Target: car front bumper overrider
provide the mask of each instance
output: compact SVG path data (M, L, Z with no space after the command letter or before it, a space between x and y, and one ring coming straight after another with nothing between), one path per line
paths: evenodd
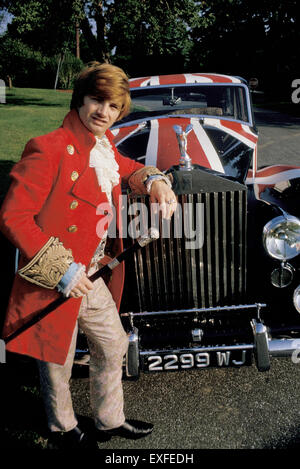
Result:
M239 343L215 345L201 345L202 334L200 329L194 329L191 333L195 341L192 346L184 347L145 349L140 348L140 337L138 328L134 326L134 317L161 316L202 313L204 309L137 313L124 314L130 317L131 328L129 332L129 345L125 363L125 373L127 377L138 377L140 371L169 371L205 368L211 366L221 367L250 365L254 356L258 371L266 371L270 370L271 357L292 357L294 363L300 363L300 338L272 338L268 328L260 318L260 310L267 305L261 304L211 308L204 310L211 312L242 310L256 310L256 317L250 320L253 337L252 343Z

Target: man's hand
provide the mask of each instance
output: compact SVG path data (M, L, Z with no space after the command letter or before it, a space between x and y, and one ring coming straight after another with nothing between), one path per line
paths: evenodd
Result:
M177 202L175 194L171 188L162 180L158 180L153 182L151 186L150 197L150 203L158 203L160 209L162 213L162 217L168 219L172 216L175 211L177 206Z
M75 298L77 298L87 294L89 291L93 289L93 284L88 278L85 272L83 274L79 281L71 291L69 296Z

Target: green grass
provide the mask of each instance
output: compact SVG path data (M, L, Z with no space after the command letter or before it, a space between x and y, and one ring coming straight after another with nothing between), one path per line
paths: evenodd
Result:
M64 117L69 109L71 94L53 90L21 88L14 88L10 90L6 88L6 104L0 104L0 127L1 131L0 146L0 161L6 160L14 162L18 161L26 143L31 138L49 132L60 126Z

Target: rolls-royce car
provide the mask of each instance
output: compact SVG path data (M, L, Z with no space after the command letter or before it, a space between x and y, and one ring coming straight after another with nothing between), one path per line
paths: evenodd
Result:
M156 211L150 208L148 196L139 196L125 189L124 207L128 230L124 242L129 247L142 231L154 226L159 232L159 237L126 260L125 288L120 312L121 318L130 338L128 351L124 365L126 377L138 377L140 372L155 372L250 365L255 363L259 371L269 370L273 357L289 356L298 364L300 355L300 168L283 163L259 168L257 151L258 133L254 119L251 91L245 79L218 74L195 73L135 78L130 80L132 102L131 113L112 127L115 143L120 153L144 164L157 166L170 180L178 202L177 208L170 222L162 218L158 207Z

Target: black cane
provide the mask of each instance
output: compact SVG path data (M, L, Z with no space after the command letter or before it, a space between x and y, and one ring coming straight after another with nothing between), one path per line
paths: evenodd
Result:
M99 278L103 276L112 270L138 250L143 247L155 240L158 239L159 235L158 230L154 228L150 228L147 233L139 237L134 244L126 249L107 264L101 268L89 277L87 278L92 282ZM6 338L2 339L6 344L15 338L45 317L71 298L68 297L61 296L55 300L29 320L18 329L8 336Z

